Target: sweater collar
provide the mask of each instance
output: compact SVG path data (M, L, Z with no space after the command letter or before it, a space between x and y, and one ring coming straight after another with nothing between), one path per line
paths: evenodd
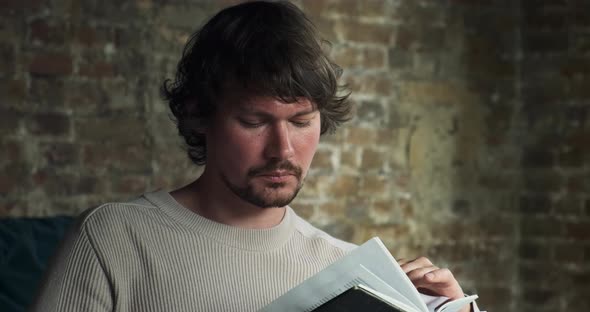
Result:
M294 230L295 217L291 208L287 206L285 215L280 223L273 227L265 229L249 229L232 226L216 222L203 217L183 206L172 197L169 192L163 190L159 190L154 192L145 194L143 196L176 222L191 230L231 247L254 251L264 251L278 248L284 244L290 237Z

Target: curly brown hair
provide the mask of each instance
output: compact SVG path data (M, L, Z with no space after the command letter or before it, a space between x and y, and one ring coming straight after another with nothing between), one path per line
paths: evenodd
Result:
M286 103L296 102L297 98L303 97L309 99L321 113L321 134L334 131L338 125L350 119L351 103L347 100L350 93L344 92L347 86L337 84L343 70L330 60L323 48L328 42L320 38L315 27L299 8L288 2L253 1L240 4L224 9L211 18L202 28L193 34L185 46L182 57L178 64L175 80L165 79L162 88L162 93L170 108L180 134L186 142L189 156L196 165L206 164L206 142L203 130L223 96L237 87L243 88L253 94L274 97Z

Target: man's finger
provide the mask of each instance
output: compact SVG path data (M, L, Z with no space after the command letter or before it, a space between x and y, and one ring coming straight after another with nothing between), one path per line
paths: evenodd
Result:
M421 267L429 267L433 265L431 261L427 258L425 257L421 257L419 258L418 258L403 264L401 267L404 271L406 273L407 273Z
M424 275L424 280L429 283L449 283L455 280L453 275L452 273L449 269L445 268L442 268L429 272Z
M427 267L422 267L406 273L409 278L415 285L424 283L425 282L430 283L430 281L425 280L425 275L427 275L439 269L435 266L429 266Z
M397 259L398 264L401 266L409 262L409 260L404 258L400 258L402 259Z

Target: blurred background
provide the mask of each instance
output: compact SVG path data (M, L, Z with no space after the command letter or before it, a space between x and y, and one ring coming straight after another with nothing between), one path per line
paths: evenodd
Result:
M392 0L388 1L312 0L297 2L332 44L330 55L345 69L343 79L349 84L356 107L355 118L332 135L324 136L303 191L292 205L300 215L337 237L357 243L379 235L397 259L425 255L453 271L467 292L480 294L479 305L490 311L590 311L590 0ZM201 171L189 162L158 89L165 78L172 78L187 37L212 14L235 1L128 0L120 1L80 0L4 0L0 2L0 218L71 216L105 201L129 199L149 190L177 188L197 177Z

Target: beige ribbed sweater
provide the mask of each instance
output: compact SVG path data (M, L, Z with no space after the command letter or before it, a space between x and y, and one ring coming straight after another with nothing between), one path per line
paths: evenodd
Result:
M165 191L146 194L131 202L106 204L86 212L66 239L53 264L32 309L38 311L256 311L283 293L344 255L354 245L338 240L315 228L299 217L289 207L282 223L270 229L256 230L237 228L210 221L184 208Z

